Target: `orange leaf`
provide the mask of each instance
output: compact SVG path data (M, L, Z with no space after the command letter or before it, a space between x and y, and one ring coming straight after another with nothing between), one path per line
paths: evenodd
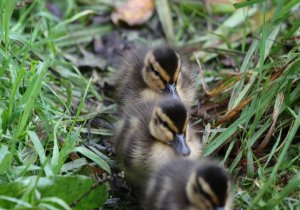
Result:
M138 25L140 25L144 23L152 16L154 8L154 4L152 0L142 0L144 1L138 0L126 0L128 1L124 4L117 6L116 5L115 11L112 15L111 17L113 22L117 25L119 25L122 20L124 22L131 26Z
M237 76L234 76L230 78L226 81L224 82L220 85L207 93L210 96L216 96L218 95L225 90L232 86L237 82L242 79L240 75L235 75Z

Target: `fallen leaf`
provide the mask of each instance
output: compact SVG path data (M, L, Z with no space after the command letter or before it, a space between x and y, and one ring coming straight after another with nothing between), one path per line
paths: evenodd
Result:
M115 11L112 15L111 17L113 22L117 25L119 25L121 21L122 21L128 24L129 26L140 25L144 23L152 16L154 9L154 4L152 0L142 0L144 1L138 0L126 0L128 1L124 4L117 6L116 5Z
M247 105L252 101L253 97L251 97L253 96L249 97L243 101L235 108L228 113L213 126L216 127L231 119L237 114Z
M241 80L241 75L235 75L237 76L233 76L227 80L223 82L215 88L208 92L207 94L210 96L216 96L223 92L225 90L231 87L237 82Z
M222 92L230 87L240 80L241 80L241 75L235 75L230 78L226 81L225 81L220 85L212 90L209 90L207 83L205 82L205 78L203 68L202 70L201 64L199 60L196 56L195 56L197 64L198 64L199 70L199 74L202 86L202 87L204 91L207 95L213 97L211 96L216 96L220 94Z

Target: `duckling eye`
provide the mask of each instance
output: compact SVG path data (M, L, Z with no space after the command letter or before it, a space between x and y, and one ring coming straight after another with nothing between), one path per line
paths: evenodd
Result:
M156 117L157 123L159 121L160 124L165 127L168 128L168 123L163 120L157 115L157 119Z
M155 72L153 73L157 76L159 76L159 72L156 70L154 68L151 64L149 67L150 71Z
M168 124L164 121L161 122L161 123L164 127L168 127Z
M159 76L159 75L158 71L154 70L154 74L157 76Z

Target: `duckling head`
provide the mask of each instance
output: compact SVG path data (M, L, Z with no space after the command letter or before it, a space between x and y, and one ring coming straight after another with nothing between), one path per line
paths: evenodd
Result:
M178 97L178 94L176 89L176 85L177 81L180 71L181 67L181 63L179 55L175 51L175 50L169 47L157 47L147 53L144 60L144 67L142 73L143 79L148 86L152 89L158 91Z
M176 152L183 156L188 156L191 151L189 147L186 142L186 133L188 121L187 110L183 103L180 100L173 97L171 97L161 101L158 105L154 108L149 126L150 134L156 139L173 147Z
M230 189L230 183L229 178L225 170L221 167L213 163L206 163L200 167L195 170L191 175L186 186L186 191L188 200L195 206L200 210L224 210L228 199L229 199Z

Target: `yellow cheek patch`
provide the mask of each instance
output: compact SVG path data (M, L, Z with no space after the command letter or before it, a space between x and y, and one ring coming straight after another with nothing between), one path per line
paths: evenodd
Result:
M165 86L162 80L155 75L156 74L152 72L148 73L151 74L151 82L156 89L164 89L165 87Z
M169 142L173 140L173 133L167 128L159 124L157 124L158 118L157 120L156 112L154 112L149 126L150 132L153 137L158 140L167 144L169 144Z
M206 205L204 197L198 193L195 193L194 190L194 186L196 186L196 173L194 172L190 177L186 186L186 192L188 199L193 205L198 207L200 209L207 209L207 205Z
M161 136L163 136L163 138L161 139L168 141L165 143L170 143L173 139L174 137L171 131L166 128L162 126L158 127L160 128L158 132L160 132Z
M156 90L161 90L165 88L165 86L163 82L160 78L156 78L158 77L152 72L147 72L146 67L142 70L142 72L144 81L145 81L148 86Z
M158 109L157 107L156 112L160 118L168 124L168 126L173 132L178 133L179 131L178 129L170 118L164 113L163 112L159 107Z

